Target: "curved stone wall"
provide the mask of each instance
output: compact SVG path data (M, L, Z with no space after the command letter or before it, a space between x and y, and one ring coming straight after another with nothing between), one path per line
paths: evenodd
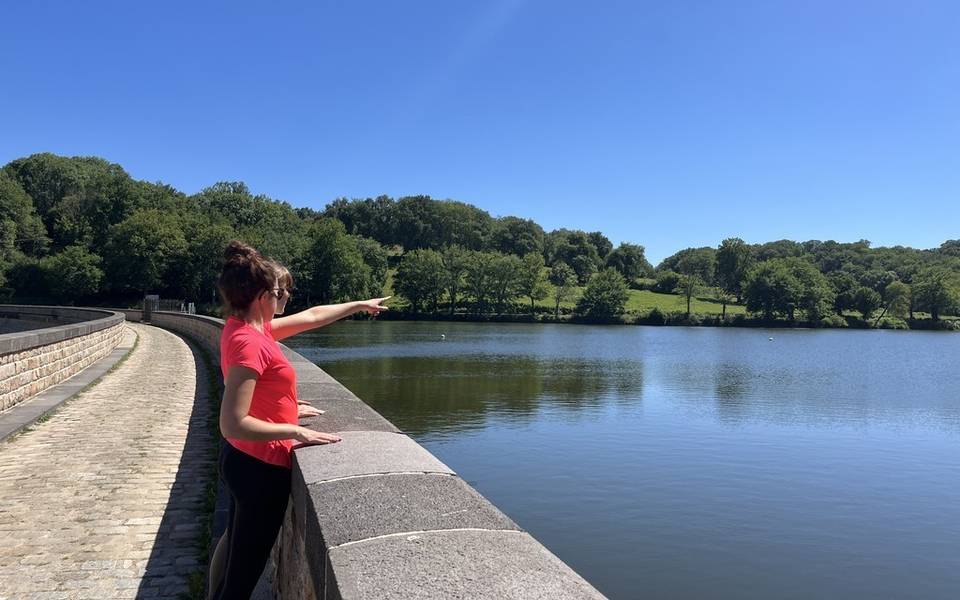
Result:
M306 447L295 451L292 493L282 533L273 555L276 591L283 600L449 598L490 599L519 598L604 598L594 588L436 458L313 363L281 344L297 372L299 396L327 413L303 423L320 431L337 432L344 440L336 445ZM154 312L151 323L188 334L205 343L218 361L221 319L177 313ZM125 311L131 320L140 320L139 311Z
M0 411L5 410L72 376L111 352L123 338L124 314L115 311L99 309L44 306L0 305L0 320L7 324L7 330L22 330L11 333L0 334ZM27 324L38 328L23 330Z

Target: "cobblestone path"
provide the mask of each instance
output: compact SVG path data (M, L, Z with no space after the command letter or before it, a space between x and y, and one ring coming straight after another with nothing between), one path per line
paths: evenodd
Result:
M0 599L85 599L150 597L175 598L187 593L190 574L206 568L198 563L205 494L205 488L214 460L210 453L212 441L206 424L210 409L206 372L182 339L164 329L128 322L126 336L139 335L139 344L124 362L85 392L68 401L45 422L0 444Z

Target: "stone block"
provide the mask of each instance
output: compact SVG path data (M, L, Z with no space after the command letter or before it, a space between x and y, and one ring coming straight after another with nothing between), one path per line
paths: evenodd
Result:
M306 485L352 476L404 472L435 473L455 474L452 470L409 437L397 433L370 431L349 431L341 433L342 441L334 444L305 447L295 450L294 456L296 473L294 483L299 479Z
M328 555L326 586L328 599L351 600L355 599L404 600L459 598L475 600L546 600L601 599L605 597L527 533L507 531L438 531L386 537L333 548Z
M301 400L309 401L310 404L327 412L323 415L302 420L301 425L325 432L368 431L400 432L394 425L374 410L341 387L337 389L331 389L331 393L310 392L298 394ZM341 394L335 397L334 393Z
M306 538L313 546L321 536L327 549L370 538L405 532L456 529L521 530L516 524L459 477L443 474L403 474L351 478L310 485L306 509Z

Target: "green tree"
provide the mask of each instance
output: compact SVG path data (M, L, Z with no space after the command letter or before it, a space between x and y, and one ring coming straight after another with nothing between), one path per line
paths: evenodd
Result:
M597 268L597 262L590 256L582 254L571 257L570 264L578 276L578 282L582 284L586 283L596 272Z
M465 280L465 289L474 300L479 314L484 314L486 303L492 291L493 270L492 265L496 255L477 251L469 251L466 255L465 263L466 267L464 272Z
M696 275L682 275L680 279L679 287L684 298L685 298L687 310L686 311L687 316L689 317L691 313L691 300L703 286L702 280Z
M741 238L727 238L721 242L716 254L716 275L719 286L724 291L735 296L738 303L741 299L743 291L743 282L747 273L752 266L753 260L750 248Z
M882 299L879 293L869 287L861 286L854 293L854 305L857 311L861 313L864 320L869 320L874 312L882 306Z
M612 242L601 232L595 231L587 234L588 238L593 246L596 248L598 256L601 261L605 260L613 248Z
M435 201L437 222L430 227L434 232L434 240L432 248L438 250L451 245L458 245L462 247L479 250L484 247L491 235L491 231L494 227L494 221L488 213L475 206L466 203L450 200Z
M617 248L613 250L606 256L605 263L606 267L615 268L629 282L635 281L638 277L648 276L653 274L653 268L647 260L644 254L645 250L643 246L634 244L625 243L621 243Z
M535 301L545 298L547 294L546 279L544 275L544 260L542 255L538 252L532 252L525 255L522 260L522 266L519 276L518 289L520 293L530 299L531 315L535 310Z
M521 288L524 266L523 260L515 255L506 255L499 253L493 253L491 257L490 270L490 284L491 294L498 314L502 314L506 304L521 293Z
M676 271L681 274L698 278L702 285L712 285L715 279L716 269L716 250L708 247L698 248L688 249L677 262L676 267Z
M657 266L656 271L672 271L686 275L696 275L705 283L709 284L713 282L716 270L716 249L709 247L702 247L698 248L686 248L665 259Z
M587 233L577 230L557 229L546 234L544 241L544 249L546 264L551 266L557 262L563 262L571 266L577 274L579 283L585 284L602 263L596 246Z
M388 269L388 255L387 251L380 243L375 240L361 236L351 236L359 251L363 261L370 269L370 288L367 295L371 297L378 297L383 293L383 289L386 284Z
M459 296L459 294L464 284L464 278L468 265L468 254L463 248L457 245L445 247L441 253L444 270L444 286L446 290L450 301L449 308L450 314L454 314Z
M54 245L62 247L79 242L99 249L104 244L110 227L122 221L140 207L139 186L120 166L100 159L89 158L83 161L84 180L80 189L63 197L48 212Z
M576 310L577 314L596 317L608 317L622 314L629 296L626 282L621 274L614 269L607 268L594 276L587 285L583 295L577 304Z
M720 302L722 307L722 318L726 318L726 310L728 305L735 300L735 296L720 287L716 287L715 290L715 296L716 300Z
M308 213L301 209L301 217L311 221L321 217L337 219L343 223L347 232L353 235L359 235L376 240L382 244L389 245L397 244L394 218L395 206L395 201L386 195L373 198L349 200L343 198L339 198L330 203L320 215Z
M223 220L212 219L197 210L180 214L180 220L187 246L184 259L173 264L168 272L169 283L170 287L180 287L176 295L190 301L216 303L217 296L216 285L222 266L224 249L230 241L237 238L236 232Z
M419 312L420 304L428 302L432 304L432 310L436 311L439 297L443 293L444 285L445 271L440 253L429 249L408 251L402 258L394 279L394 288L410 301L413 312Z
M938 321L941 315L955 307L958 301L958 292L956 280L956 275L943 268L937 267L930 267L918 274L912 288L916 304L920 310L928 311L934 321Z
M818 321L829 313L834 302L834 291L826 277L808 260L801 258L788 258L783 260L800 285L800 296L794 300L796 307L802 309L809 321ZM789 317L792 321L794 316L791 310Z
M896 317L901 318L906 317L910 307L910 297L911 293L910 286L900 281L894 281L887 285L883 295L885 306L884 312L889 312Z
M860 284L875 291L881 295L890 283L898 279L897 274L892 271L875 268L865 271L858 280Z
M559 310L560 304L571 296L576 287L577 283L576 273L569 266L562 262L558 262L550 269L549 280L553 286L553 297L555 301L555 317L559 317Z
M844 311L854 309L855 305L855 293L859 286L857 280L853 275L846 271L834 271L829 274L828 279L835 292L834 310L836 314L842 316Z
M93 253L88 252L84 246L77 245L66 248L57 254L45 257L40 262L40 267L47 287L52 295L55 302L65 304L72 304L80 300L91 297L98 293L104 274L100 267L102 261L101 257Z
M777 258L798 257L802 255L804 251L803 246L795 241L785 239L752 246L751 249L754 259L759 262L763 262Z
M399 198L394 206L393 215L395 222L396 243L400 244L405 250L440 248L441 237L437 226L440 220L438 203L428 196L419 195Z
M754 267L748 272L744 289L747 310L754 313L762 313L764 320L772 320L775 314L792 315L795 305L795 300L800 294L799 283L780 258L760 263Z
M532 220L509 216L499 218L494 221L491 234L490 249L519 256L524 256L533 252L542 254L545 234L542 228Z
M16 180L29 197L33 200L36 211L48 228L51 224L48 215L52 208L67 195L78 193L82 190L86 175L83 168L83 162L76 159L58 156L50 153L42 153L14 160L6 165L4 169L10 177Z
M764 318L770 320L776 314L783 315L793 322L796 309L804 310L809 320L818 320L829 311L834 299L834 292L827 280L811 262L797 257L771 259L756 265L748 274L744 292L747 303L747 309L751 312L762 312Z
M298 284L305 294L308 305L314 302L325 304L372 296L371 291L375 291L371 269L365 262L354 237L348 235L343 224L335 219L320 218L310 223L306 232L307 250L296 266L303 285Z
M156 292L164 293L169 291L167 276L171 266L185 259L188 246L178 217L154 209L144 209L135 212L122 222L111 226L103 252L104 268L111 291L128 296L139 293Z
M0 170L0 227L2 227L2 239L7 240L3 249L3 260L10 260L14 250L33 256L38 256L44 254L50 242L42 221L36 212L32 200L16 180L9 176L4 170Z

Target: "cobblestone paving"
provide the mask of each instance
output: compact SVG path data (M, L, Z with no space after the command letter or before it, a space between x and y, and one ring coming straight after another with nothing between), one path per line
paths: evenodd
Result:
M190 573L206 568L198 563L205 487L212 466L211 439L206 423L210 411L205 372L183 340L166 330L130 322L125 336L139 335L139 345L121 365L83 393L69 401L43 423L0 444L0 599L85 599L150 597L175 598L187 592Z

